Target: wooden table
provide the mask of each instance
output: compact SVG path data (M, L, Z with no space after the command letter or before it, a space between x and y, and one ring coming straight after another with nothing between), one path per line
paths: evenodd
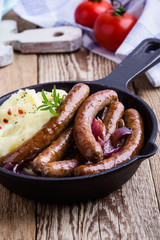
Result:
M156 155L148 159L143 162L134 176L118 190L103 198L83 204L64 205L50 204L32 201L21 197L11 192L0 185L0 240L34 240L46 239L61 240L88 240L121 239L156 240L160 239L160 168L159 151ZM0 95L3 95L13 90L35 84L44 82L70 80L92 80L104 77L116 67L115 63L89 52L82 47L79 51L69 54L47 54L39 55L31 54L23 55L16 52L13 64L4 68L0 69ZM149 104L154 111L160 123L160 89L152 87L145 76L136 79L131 86L132 90ZM26 29L35 27L35 26L20 19L14 14L11 11L4 19L14 19L18 21L19 27L19 31ZM156 142L159 146L159 131Z

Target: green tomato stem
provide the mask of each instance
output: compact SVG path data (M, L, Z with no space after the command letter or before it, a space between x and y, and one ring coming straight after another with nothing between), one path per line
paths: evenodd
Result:
M121 15L123 15L126 11L123 6L121 2L118 0L111 0L111 3L114 8L115 2L116 3L120 4L119 5L116 9L115 7L114 10L113 15L115 15L119 17L121 17Z

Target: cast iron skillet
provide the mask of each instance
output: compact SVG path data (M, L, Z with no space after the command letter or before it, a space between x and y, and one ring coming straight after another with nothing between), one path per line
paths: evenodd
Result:
M124 104L126 108L134 108L138 110L143 118L145 130L145 143L141 153L128 161L107 171L87 176L62 178L49 178L29 176L14 173L0 167L0 181L5 187L18 194L32 199L59 202L74 202L88 200L98 198L106 195L119 187L129 179L130 179L144 159L149 157L156 153L157 147L154 142L156 137L157 131L158 130L156 116L150 107L141 99L128 91L127 86L128 82L140 73L145 71L159 61L160 57L160 41L153 39L147 39L140 44L110 75L109 76L99 80L91 82L86 82L90 87L92 93L108 88L113 89L118 93L120 101ZM40 92L42 89L49 90L53 89L53 83L58 88L66 90L68 92L76 82L54 82L50 83L46 83L28 87ZM13 92L0 98L0 104L2 104Z

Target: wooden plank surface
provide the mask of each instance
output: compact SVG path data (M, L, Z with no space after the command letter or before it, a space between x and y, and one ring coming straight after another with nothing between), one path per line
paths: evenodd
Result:
M15 194L12 193L0 185L0 207L1 205L0 212L0 239L8 240L22 239L30 240L35 239L35 233L36 229L35 220L35 203L32 201L24 199ZM13 90L35 84L37 83L37 57L33 55L28 56L24 56L19 54L15 54L15 58L13 64L7 67L0 69L0 85L1 83L0 91L0 95L3 95Z
M0 186L1 193L0 198L1 209L0 212L0 239L28 239L43 240L47 239L68 240L76 239L80 240L115 239L133 239L158 240L160 235L160 213L159 209L160 199L160 190L159 186L160 178L159 150L156 155L148 159L143 162L134 176L125 184L119 189L104 198L79 204L61 205L48 203L36 202L22 198ZM15 59L13 64L0 70L0 81L1 85L0 92L0 96L12 90L41 82L77 80L94 80L105 76L115 68L116 64L108 60L89 52L82 47L81 50L70 54L46 54L37 56L35 55L26 55L16 54ZM158 122L160 122L159 104L160 94L160 89L155 89L149 84L147 79L144 76L135 80L132 89L150 105L155 112L158 118ZM157 144L159 144L159 133L158 131ZM23 27L22 30L26 28L23 20ZM15 18L14 13L10 18ZM19 24L21 27L21 21L19 18ZM29 27L27 22L27 29Z
M0 231L0 239L3 240L19 240L17 239L33 240L35 239L36 227L36 221L35 217L36 213L36 205L34 201L28 200L21 197L7 190L1 185L0 186ZM14 56L14 63L6 67L0 69L0 85L1 83L0 92L1 96L11 91L16 90L20 88L29 86L37 83L37 56L32 54L33 55L24 55L17 53ZM18 20L19 18L11 11L5 18L10 19ZM22 30L28 27L29 28L29 24L22 21L22 25L18 24L19 29ZM35 26L32 25L34 24L30 24L30 28Z

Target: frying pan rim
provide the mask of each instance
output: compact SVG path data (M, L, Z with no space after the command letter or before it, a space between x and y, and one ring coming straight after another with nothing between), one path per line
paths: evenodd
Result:
M111 173L119 170L120 168L125 167L140 159L140 155L137 155L127 161L117 166L112 168L105 171L100 172L88 175L81 176L67 177L58 177L60 178L52 177L46 177L27 175L15 173L9 170L5 169L2 167L0 167L0 172L2 172L8 175L15 177L17 180L17 178L25 180L33 181L37 180L41 182L53 182L51 181L57 182L61 182L65 181L67 182L79 180L83 180L91 178L95 178L99 176Z
M34 180L41 182L45 181L52 182L52 181L57 182L83 180L92 178L107 174L118 171L121 168L125 167L142 158L142 156L140 155L136 155L127 161L117 166L107 170L89 175L80 176L68 177L62 177L58 178L54 177L48 177L34 176L26 175L15 173L2 167L0 167L0 173L2 172L3 173L16 178L31 181L36 181ZM142 99L136 95L128 91L124 91L120 89L112 87L107 86L107 81L106 84L98 83L98 80L92 81L64 81L48 82L36 84L21 88L18 89L10 92L0 97L0 103L4 99L10 96L15 93L19 90L21 89L23 90L28 88L29 89L33 89L38 88L45 85L46 86L53 84L74 84L81 83L93 85L97 85L105 87L109 89L113 89L113 90L127 94L129 97L133 97L138 101L139 101L148 109L152 116L154 124L156 125L153 125L153 130L149 139L146 143L146 144L149 142L154 143L157 134L158 128L157 118L156 117L153 111L149 105Z

